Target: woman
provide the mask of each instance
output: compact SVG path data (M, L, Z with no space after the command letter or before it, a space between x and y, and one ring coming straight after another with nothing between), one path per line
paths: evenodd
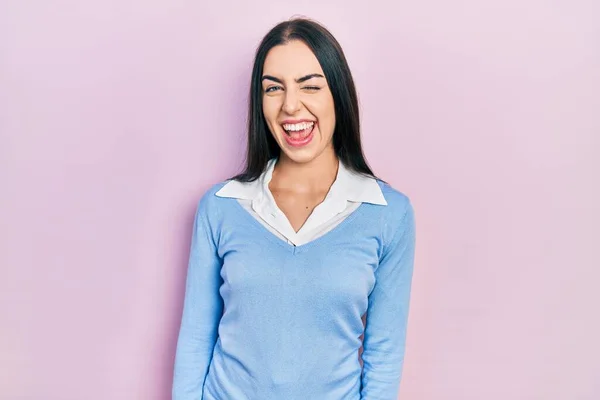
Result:
M250 89L247 166L243 173L210 189L199 202L194 225L183 312L176 354L173 390L174 400L255 400L289 400L396 399L403 364L406 328L413 264L415 234L413 209L407 197L374 177L362 153L359 130L358 102L352 77L340 45L324 27L307 19L294 19L275 26L262 41L256 53ZM362 368L359 351L362 343Z

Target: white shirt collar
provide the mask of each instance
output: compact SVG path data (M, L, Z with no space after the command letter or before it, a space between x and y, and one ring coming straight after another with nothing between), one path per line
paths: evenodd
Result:
M340 161L337 176L329 192L328 197L334 197L341 200L355 202L376 204L377 205L388 205L379 185L374 178L358 174L351 171ZM256 180L252 182L242 182L231 180L220 189L215 195L222 197L251 200L258 200L265 197L271 197L268 188L277 159L275 158L269 161L265 170L261 176Z

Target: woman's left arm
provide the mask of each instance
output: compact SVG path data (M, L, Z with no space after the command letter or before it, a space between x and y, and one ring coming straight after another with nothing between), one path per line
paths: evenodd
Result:
M414 263L415 241L415 226L414 211L410 201L407 201L401 222L391 229L392 235L385 245L375 275L376 281L368 300L368 306L362 353L363 367L361 393L361 400L397 400L403 366L410 294Z

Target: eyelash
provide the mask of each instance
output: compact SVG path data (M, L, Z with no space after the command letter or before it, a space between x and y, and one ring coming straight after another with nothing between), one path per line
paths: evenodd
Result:
M313 90L317 91L321 89L320 87L312 86L306 86L301 89L304 89ZM273 86L268 88L264 91L267 93L272 92L274 91L270 89L277 89L282 88L279 86Z

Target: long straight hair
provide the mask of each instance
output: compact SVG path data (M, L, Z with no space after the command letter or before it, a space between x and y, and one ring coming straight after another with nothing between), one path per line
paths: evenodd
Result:
M279 156L280 148L270 132L262 110L262 82L263 68L268 52L277 45L282 45L294 40L301 40L312 50L321 66L333 97L336 122L333 137L334 150L338 158L349 169L360 174L375 177L368 164L363 153L360 136L360 126L358 100L354 82L347 62L340 44L326 28L317 22L304 18L295 18L278 24L267 33L256 50L251 79L247 125L248 135L247 152L245 170L231 179L243 182L250 182L255 180L263 173L269 160Z

